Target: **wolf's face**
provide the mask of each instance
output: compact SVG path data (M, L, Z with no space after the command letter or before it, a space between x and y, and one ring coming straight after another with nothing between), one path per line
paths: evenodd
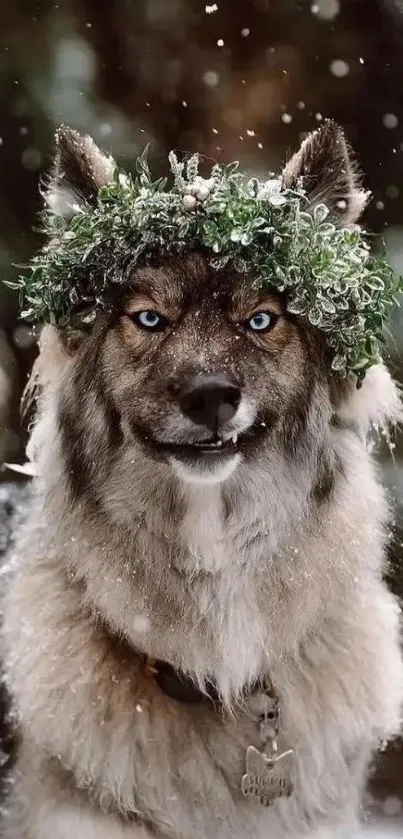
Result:
M319 414L326 414L332 380L321 333L287 312L285 296L259 288L256 277L212 269L203 253L186 253L179 257L166 258L127 273L124 293L110 318L101 318L72 363L61 397L59 424L71 474L92 473L94 462L136 449L136 462L148 463L151 469L160 462L185 482L222 482L232 476L240 465L254 461L272 448L295 457L309 445L324 449ZM313 200L326 201L335 220L347 224L356 219L366 197L357 189L343 134L330 123L308 140L284 170L284 181L291 187L301 177ZM68 132L59 139L59 158L48 201L55 212L68 213L71 201L90 200L110 174L109 164L88 138L82 139Z
M323 348L318 336L287 314L283 300L279 295L254 290L252 279L229 272L216 273L201 254L189 255L137 270L130 278L126 296L113 318L100 333L95 354L86 352L77 364L91 365L91 355L95 363L92 381L100 381L99 400L106 394L123 424L141 445L146 456L168 462L180 477L193 481L221 481L228 477L243 459L251 459L261 447L263 439L275 432L288 440L303 428L315 382L324 379Z

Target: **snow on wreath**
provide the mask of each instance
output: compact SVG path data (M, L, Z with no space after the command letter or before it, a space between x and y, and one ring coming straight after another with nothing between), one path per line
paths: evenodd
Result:
M239 172L238 163L213 166L208 177L199 176L199 156L195 154L180 162L174 152L168 154L170 177L153 180L145 150L135 163L135 176L122 172L114 163L109 181L98 189L93 201L77 201L64 216L50 207L41 214L43 229L49 241L14 287L19 289L23 306L22 317L33 323L49 322L63 328L89 328L99 310L108 311L127 280L128 265L143 264L156 255L199 249L206 253L213 268L220 269L226 266L245 273L256 286L273 288L285 294L287 310L325 333L333 370L343 375L352 371L362 380L367 369L381 359L385 323L403 288L403 283L384 259L373 257L366 237L357 226L338 226L333 220L325 203L312 202L300 177L290 189L281 176L262 181ZM93 143L68 129L61 129L58 142ZM340 132L345 149L346 145L340 129L331 122L315 134Z

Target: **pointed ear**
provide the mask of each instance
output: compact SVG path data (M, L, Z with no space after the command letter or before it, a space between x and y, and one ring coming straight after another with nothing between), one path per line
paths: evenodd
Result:
M332 121L326 121L323 126L305 139L299 150L288 162L283 172L283 180L286 187L297 188L298 184L303 187L312 205L324 203L330 211L332 221L339 226L351 225L358 221L371 194L361 189L361 178L342 129Z
M82 135L70 128L62 126L56 133L56 154L53 169L45 193L45 201L51 211L66 218L71 217L77 211L77 207L90 203L95 200L100 187L110 182L115 164L112 158L105 155L99 150L91 137Z

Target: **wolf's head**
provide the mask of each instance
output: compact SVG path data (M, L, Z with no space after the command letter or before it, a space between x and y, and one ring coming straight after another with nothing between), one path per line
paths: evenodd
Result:
M66 356L67 362L58 395L58 424L63 456L72 496L99 499L103 487L121 500L140 481L211 483L242 481L254 470L276 468L280 483L282 463L299 464L308 492L325 494L332 484L335 460L328 440L333 413L347 386L335 382L322 333L294 315L288 314L284 297L272 289L259 290L252 276L229 269L214 270L203 253L190 251L179 256L156 258L145 266L128 269L123 290L110 315L99 315L90 334L76 352ZM362 191L341 129L329 122L322 129L310 136L286 166L282 177L289 188L302 183L312 203L327 203L333 223L345 226L356 223L366 203L366 194ZM110 180L113 163L88 139L66 129L59 134L55 170L48 188L47 201L53 212L66 216L75 212L80 204L95 201L99 187Z

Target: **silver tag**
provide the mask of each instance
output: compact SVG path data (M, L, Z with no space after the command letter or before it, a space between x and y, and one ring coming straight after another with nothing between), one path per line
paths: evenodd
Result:
M263 806L271 806L278 798L291 796L292 791L292 784L290 774L290 759L293 754L293 750L288 750L277 756L270 756L260 751L253 746L249 746L246 755L246 773L242 779L242 793Z

